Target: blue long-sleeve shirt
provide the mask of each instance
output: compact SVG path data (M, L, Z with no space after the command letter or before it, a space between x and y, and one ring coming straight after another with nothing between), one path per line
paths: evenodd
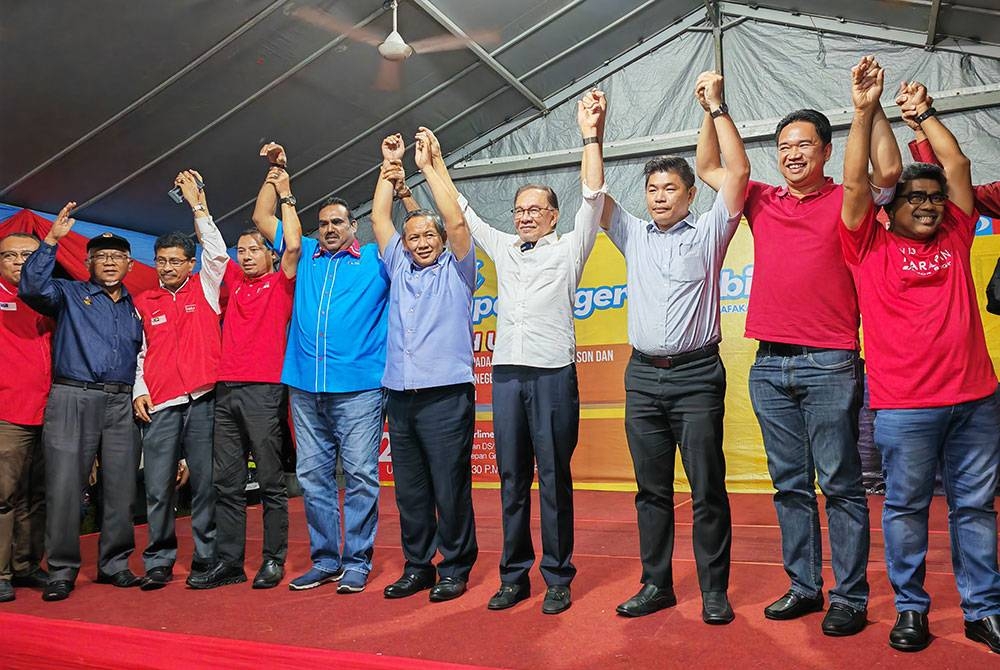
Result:
M116 303L97 283L52 278L57 247L44 243L24 262L18 294L34 310L57 318L52 345L54 379L63 378L84 382L133 384L135 379L136 359L142 343L142 324L129 293L123 285L121 296Z

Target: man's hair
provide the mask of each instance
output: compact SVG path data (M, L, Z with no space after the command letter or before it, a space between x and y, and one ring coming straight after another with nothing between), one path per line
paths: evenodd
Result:
M832 140L832 128L829 120L825 115L818 111L810 109L799 109L788 114L778 122L775 132L775 141L777 143L781 133L785 127L796 122L807 122L813 124L819 137L824 146L830 144Z
M415 210L409 211L404 219L403 226L404 238L406 223L414 218L421 217L428 219L434 224L436 230L443 241L447 241L447 231L439 215L428 209L421 208Z
M24 232L12 232L0 238L0 243L10 238L21 238L33 240L36 242L40 243L39 238L33 234Z
M250 236L256 240L263 247L268 250L273 251L273 246L259 230L255 227L249 227L241 231L237 239L241 238L245 236Z
M355 219L350 204L342 198L333 196L326 199L321 205L320 210L330 206L340 205L346 210L350 221L354 221Z
M919 179L929 179L937 182L944 193L948 193L947 179L943 170L940 166L929 163L916 162L908 165L904 168L900 176L899 181L895 188L895 195L899 196L909 182ZM885 208L890 211L894 210L895 208L903 198L897 197Z
M195 256L195 244L189 235L174 231L162 235L155 240L154 245L154 254L165 248L179 248L183 251L185 258L190 259Z
M672 156L658 156L653 158L646 163L643 170L645 183L647 184L651 175L662 172L672 172L679 176L688 189L692 188L695 183L695 176L687 160L682 157L670 155Z
M543 191L546 193L549 206L558 211L559 208L557 195L550 186L530 183L531 184L525 184L518 188L515 194L515 202L522 192L529 190L538 190Z

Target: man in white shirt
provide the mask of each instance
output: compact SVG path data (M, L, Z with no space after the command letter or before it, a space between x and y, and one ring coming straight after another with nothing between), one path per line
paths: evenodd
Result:
M571 606L570 584L577 571L572 563L573 537L573 508L570 460L578 440L579 398L575 365L574 297L586 261L593 248L604 204L603 160L598 146L606 108L604 94L592 90L578 104L578 121L584 144L582 163L583 201L571 231L561 236L555 230L559 218L558 199L550 187L532 184L522 186L515 195L514 221L517 234L501 233L478 217L464 197L457 196L478 247L495 261L498 283L497 337L493 355L493 409L497 462L501 480L504 546L500 562L501 585L487 607L496 610L509 608L530 596L529 571L535 560L530 531L530 490L537 462L540 496L543 556L539 567L548 586L542 608L543 613L558 614ZM435 165L443 168L439 147L432 141Z

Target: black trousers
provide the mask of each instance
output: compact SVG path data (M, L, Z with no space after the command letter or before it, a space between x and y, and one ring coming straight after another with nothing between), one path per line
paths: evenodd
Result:
M284 565L288 543L288 509L282 462L283 441L281 424L286 388L280 384L219 382L216 386L213 471L215 492L216 554L219 561L232 565L242 566L245 558L247 461L249 452L253 454L263 510L263 560L273 560Z
M667 369L658 368L632 357L626 371L626 435L633 462L638 490L636 500L642 567L642 582L662 587L672 587L672 556L674 544L674 518L673 485L676 447L680 446L682 464L692 490L693 545L701 591L726 591L728 584L730 566L731 528L730 508L725 483L725 459L723 449L723 421L726 384L725 370L720 357L716 355Z
M500 575L503 582L524 584L529 581L528 573L535 559L530 530L530 491L537 461L543 556L539 567L547 585L569 585L577 571L571 560L574 540L572 479L570 461L577 443L579 426L579 396L575 364L554 369L499 365L493 369L493 415L497 461L500 474L504 544L500 562Z
M399 513L406 572L433 576L432 561L436 551L440 551L442 559L437 568L439 576L466 581L478 555L471 490L471 459L475 414L475 389L472 383L421 389L417 392L388 391L386 406L396 498Z
M128 559L134 548L133 510L140 448L138 429L133 419L131 394L79 388L56 383L52 387L45 412L42 438L46 468L46 547L50 579L74 581L81 565L80 546L81 501L95 457L100 453L100 475L104 499L99 544L98 571L111 575L128 568Z

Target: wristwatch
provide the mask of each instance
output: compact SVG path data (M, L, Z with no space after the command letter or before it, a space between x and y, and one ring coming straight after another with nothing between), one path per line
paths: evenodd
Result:
M729 109L727 104L723 102L716 110L710 112L710 116L714 119L729 113Z
M286 204L293 207L297 205L297 200L294 195L290 194L280 198L279 201L280 204L284 205Z
M931 117L937 115L937 111L932 105L924 112L915 117L915 121L919 124Z

